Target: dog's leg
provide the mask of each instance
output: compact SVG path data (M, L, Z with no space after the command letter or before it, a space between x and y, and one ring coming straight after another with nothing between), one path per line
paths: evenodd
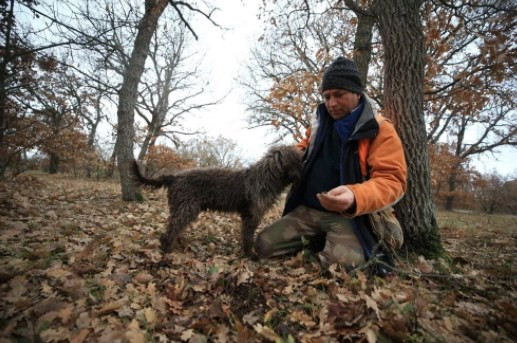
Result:
M161 250L165 253L170 252L173 244L176 239L187 226L197 218L199 211L191 209L184 209L172 212L171 210L168 220L166 231L160 236Z
M242 221L241 236L244 253L252 260L258 260L258 255L253 251L254 241L254 235L257 228L260 223L261 216L255 216L249 213L241 214Z

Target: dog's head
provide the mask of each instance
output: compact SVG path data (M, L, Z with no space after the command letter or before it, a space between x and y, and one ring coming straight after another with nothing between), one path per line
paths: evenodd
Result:
M281 178L290 183L297 183L301 178L303 152L293 146L281 145L279 146L274 146L270 148L267 155L270 159L271 167Z

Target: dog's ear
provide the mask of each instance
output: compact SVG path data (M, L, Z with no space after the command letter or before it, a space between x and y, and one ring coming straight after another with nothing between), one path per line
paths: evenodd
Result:
M302 159L303 154L300 150L293 146L283 145L278 145L270 148L267 154L269 172L291 182L295 182L301 179Z
M289 163L288 173L289 179L293 182L297 182L302 179L301 178L302 174L303 159L303 155L301 151L294 147L292 147L290 151L290 157L291 163Z
M282 151L281 147L275 145L269 148L266 155L266 158L269 159L269 168L274 172L280 172L284 169L282 167L283 165L283 161L284 159L282 155Z

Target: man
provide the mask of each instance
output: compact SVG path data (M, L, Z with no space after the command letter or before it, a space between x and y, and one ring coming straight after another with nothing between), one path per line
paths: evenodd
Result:
M377 240L371 229L367 214L381 210L399 201L406 189L406 165L401 142L392 124L374 111L372 101L365 95L357 66L353 61L339 56L327 69L322 78L320 89L324 102L318 108L307 138L299 145L305 151L302 181L292 189L286 201L284 216L258 235L255 248L262 259L302 250L304 243L302 237L309 240L324 236L325 240L323 250L317 254L322 266L338 263L348 269L359 266L372 257L372 250Z

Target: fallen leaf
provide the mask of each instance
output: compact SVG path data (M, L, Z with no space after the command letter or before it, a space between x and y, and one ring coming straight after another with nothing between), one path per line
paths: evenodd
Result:
M418 262L417 266L420 272L425 274L426 273L431 273L433 270L433 266L423 257L425 256L419 256L418 258Z
M364 300L365 300L367 307L373 310L374 310L375 313L378 320L380 320L381 319L380 314L380 312L376 301L372 298L363 292L360 292L360 297Z
M125 335L129 342L134 343L145 343L145 336L142 332L138 331L127 331Z
M253 272L250 271L246 269L245 271L240 273L238 278L237 281L237 285L239 285L243 283L248 282L251 277L253 276Z
M90 327L91 320L90 316L88 312L82 312L79 316L76 321L76 326L80 329L85 329Z
M299 323L304 326L310 328L316 326L316 322L308 314L304 312L299 310L296 310L290 313L289 319L293 322Z
M193 329L189 329L182 332L181 337L180 337L182 341L188 341L193 335Z
M128 330L125 335L129 342L134 343L145 343L145 336L140 328L140 327L137 320L133 319L128 326Z
M365 274L361 271L360 270L357 274L357 279L359 280L361 289L364 290L366 289L367 285L368 279Z
M409 338L410 334L406 324L403 319L400 315L396 314L387 319L382 328L389 336L398 340L399 341L404 341Z
M366 337L367 342L370 343L376 343L377 341L377 336L375 332L369 326L361 329L360 332L364 333Z
M148 307L144 309L144 314L147 324L152 328L155 326L156 322L156 315L155 311L151 308Z
M96 316L100 316L112 313L122 308L123 306L127 301L126 299L122 299L122 300L117 301L106 304L99 309L95 311Z
M278 313L278 309L276 308L274 308L265 313L264 318L264 322L269 322L273 316L274 316Z
M139 272L134 278L134 280L138 283L142 284L146 284L153 279L153 276L146 272Z
M41 328L43 323L47 323L47 325L51 324L55 318L56 319L58 317L58 313L54 311L50 311L52 312L48 312L41 316L40 316L36 322L36 328L39 329Z
M253 325L257 322L259 321L259 317L257 313L257 311L253 311L244 315L242 319L243 323L251 325Z
M73 309L74 309L74 305L70 303L68 303L64 305L64 306L58 313L62 323L65 324L69 321L72 315Z
M219 343L226 343L230 341L229 335L230 331L230 330L228 327L224 326L219 326L216 333L216 337L215 341Z
M127 273L117 273L111 275L111 279L120 287L125 287L125 285L129 283L132 279L130 275Z
M207 290L207 286L204 284L196 284L198 285L193 285L192 288L194 291L199 292L201 293L206 291Z
M283 339L270 328L265 326L262 326L261 324L257 324L253 326L253 327L257 333L266 339L272 342L278 341Z
M47 329L40 333L40 337L42 338L44 342L54 342L69 341L70 339L70 333L67 328L63 327L60 327L56 329Z
M206 343L208 341L207 337L201 334L195 334L189 339L188 343Z
M71 336L70 343L81 343L85 340L88 335L90 331L89 329L81 329L76 332L72 333Z
M14 304L18 302L22 301L26 299L26 297L24 296L27 291L27 286L26 288L27 280L22 276L15 276L14 278L10 280L9 285L11 286L11 290L9 292L5 297L6 300Z

